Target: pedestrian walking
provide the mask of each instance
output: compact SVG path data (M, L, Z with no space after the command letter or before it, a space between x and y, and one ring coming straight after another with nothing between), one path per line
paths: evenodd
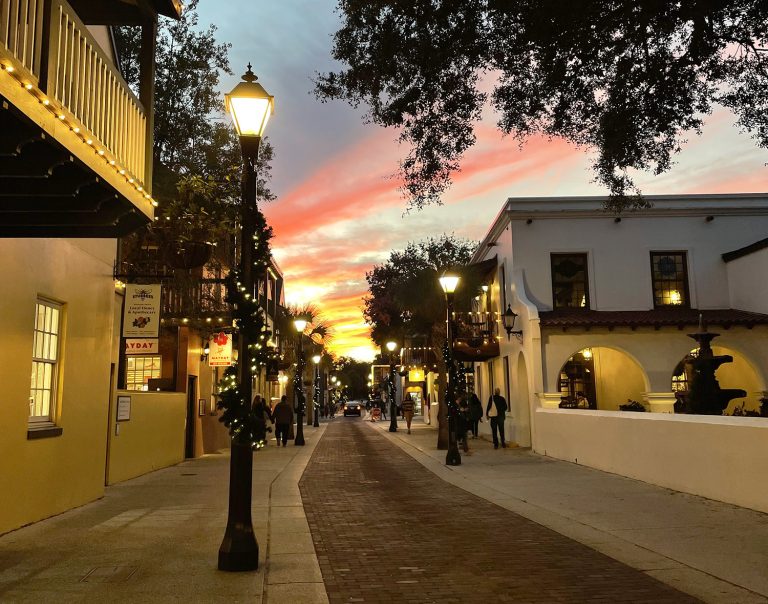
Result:
M386 412L387 414L387 404L383 397L381 397L378 402L379 407L381 412L381 416L383 420L387 420Z
M489 419L491 425L494 448L498 450L499 444L499 435L502 448L506 448L504 429L505 414L507 409L507 403L504 397L500 396L500 389L496 388L494 394L489 399L486 411L486 418Z
M414 413L414 402L410 393L408 393L401 403L402 413L407 425L407 433L410 434L411 432L411 425Z
M278 403L275 407L273 415L276 427L276 440L279 447L282 439L283 448L287 446L287 441L289 436L290 428L293 422L293 412L290 405L287 400L287 396L283 395Z
M267 440L267 432L272 432L271 424L273 423L272 414L269 407L263 398L261 394L256 394L252 402L251 412L255 421L254 435L257 441L262 441L266 446Z
M458 402L458 408L456 418L457 441L462 444L463 450L465 453L469 453L468 439L468 435L470 431L471 425L470 411L468 403L465 397L461 396Z
M469 399L469 412L471 424L470 425L473 438L478 438L479 428L479 424L482 420L483 412L482 404L477 394L473 392Z

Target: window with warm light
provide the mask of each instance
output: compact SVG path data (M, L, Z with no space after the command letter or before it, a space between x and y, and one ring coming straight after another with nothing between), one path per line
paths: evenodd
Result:
M553 309L581 309L586 310L590 309L589 298L588 275L587 263L588 259L587 253L577 254L572 253L564 254L551 254L551 263L553 294Z
M162 356L145 356L128 356L126 366L126 390L147 391L149 379L156 379L161 377Z
M679 307L689 308L689 294L687 264L687 252L675 251L673 252L651 252L651 268L654 302L654 308Z
M62 322L62 305L45 299L38 299L36 304L33 337L32 370L29 403L29 424L49 424L55 422L60 349L60 334Z

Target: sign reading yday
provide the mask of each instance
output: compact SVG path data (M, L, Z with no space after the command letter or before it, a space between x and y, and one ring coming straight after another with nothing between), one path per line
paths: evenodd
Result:
M209 345L209 353L208 362L210 367L224 367L232 365L232 341L231 334L220 332L212 336Z
M159 354L159 340L155 338L137 339L130 338L125 340L125 353L128 355L151 354Z
M128 284L125 291L125 303L123 321L123 338L157 338L159 334L159 328L161 293L161 284L148 285Z

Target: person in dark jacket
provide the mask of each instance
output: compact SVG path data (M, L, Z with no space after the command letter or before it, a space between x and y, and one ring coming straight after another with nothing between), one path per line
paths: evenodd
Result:
M254 434L256 439L266 445L267 441L267 431L271 431L272 415L269 407L263 399L261 394L256 394L253 399L252 403L251 412L255 420L255 427Z
M498 450L499 444L499 435L502 448L506 448L504 429L505 414L507 409L507 402L500 394L500 389L496 388L494 394L489 399L486 411L486 418L490 420L491 425L494 448Z
M482 404L477 394L473 392L470 397L469 404L469 411L471 423L471 430L474 438L478 438L479 424L483 415L483 411Z
M293 422L293 412L290 405L287 400L287 396L283 395L273 411L273 416L276 427L276 439L279 447L281 440L283 447L286 447L291 425Z
M465 397L461 396L458 402L458 408L456 418L456 424L457 440L462 446L465 453L469 453L468 436L471 426L471 419L469 406Z

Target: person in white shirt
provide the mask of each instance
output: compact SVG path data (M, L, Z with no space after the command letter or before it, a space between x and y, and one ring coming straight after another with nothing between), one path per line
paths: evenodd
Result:
M507 409L507 403L504 397L500 396L500 389L496 388L494 394L489 399L486 411L486 417L490 422L493 438L494 448L498 450L499 444L499 435L502 448L506 448L504 429L505 414Z

